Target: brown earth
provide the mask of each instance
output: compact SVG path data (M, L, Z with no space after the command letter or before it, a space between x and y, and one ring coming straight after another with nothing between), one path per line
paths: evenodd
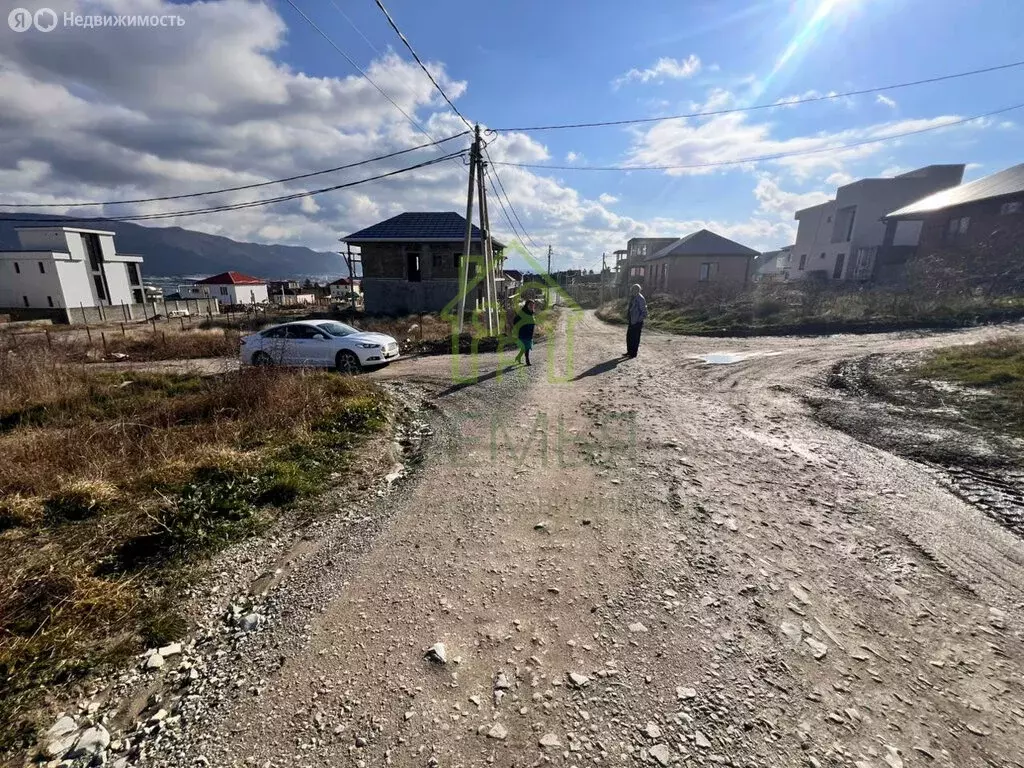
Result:
M1020 616L1024 601L1024 542L940 485L925 467L820 425L804 403L835 362L874 353L907 352L989 338L1009 330L797 339L711 340L647 334L637 360L622 359L623 333L588 316L535 353L535 367L502 372L495 354L480 356L481 383L453 383L451 357L401 361L371 376L430 392L437 433L422 466L395 491L346 513L347 526L323 524L288 564L266 606L266 626L219 649L197 645L206 678L227 681L218 694L168 691L163 704L182 720L158 738L141 764L165 766L485 766L586 765L879 766L1024 766L1024 660ZM726 365L709 365L697 356L721 351L755 355ZM427 661L423 652L438 641L446 645L448 664ZM238 572L258 574L281 556L271 553ZM553 381L549 367L565 372L571 349L573 381ZM353 519L366 535L352 537Z

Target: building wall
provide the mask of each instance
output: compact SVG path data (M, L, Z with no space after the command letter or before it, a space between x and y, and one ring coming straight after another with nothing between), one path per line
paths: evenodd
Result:
M864 179L838 188L835 200L797 213L799 224L791 277L798 279L816 271L823 271L828 279L847 279L855 273L857 249L881 246L885 240L886 224L882 219L887 214L937 191L959 184L963 173L963 166L942 166L923 169L889 179ZM916 245L915 227L904 227L899 232L899 245ZM799 270L800 255L806 255L805 269ZM836 268L841 253L843 257L838 274ZM852 215L852 228L848 226L848 215Z
M216 289L212 293L219 300L226 299L220 303L237 304L267 303L269 300L268 287L263 283L262 285L232 285L228 286L229 289L228 296L222 296L219 290L220 286L209 286Z
M427 281L411 282L401 279L367 278L364 273L363 286L364 306L366 313L398 316L417 313L438 312L445 308L458 294L459 281L455 279L445 280L436 279ZM472 306L474 302L467 298L467 306Z
M753 257L740 255L721 255L699 256L698 255L669 257L648 262L648 288L656 292L664 292L679 295L685 295L709 283L721 285L740 285L749 281L752 268ZM716 264L718 268L717 273L708 281L700 281L701 269L702 264Z
M425 280L439 279L441 280L458 279L458 272L455 254L461 254L464 249L464 242L436 243L408 243L361 243L363 278L409 279L409 264L407 256L411 248L419 246L420 279ZM479 241L472 243L471 254L477 255L481 253Z
M106 253L104 253L105 260L103 266L109 292L109 305L116 305L134 303L126 265L122 262L115 262L106 260Z
M53 253L45 252L8 252L0 261L0 306L13 308L22 307L45 308L52 306L61 307L63 300L60 279ZM40 273L40 264L44 271Z
M840 250L831 244L837 202L831 201L826 203L806 209L797 213L798 227L797 237L792 253L790 272L791 279L802 279L811 271L827 269L829 264L834 264L835 257Z
M70 260L66 261L58 261L56 266L59 271L63 295L63 301L62 306L68 307L95 306L96 302L92 278L88 270L88 262L81 260Z
M1024 242L1024 212L1005 214L1000 213L1003 203L1018 202L1024 205L1024 193L1015 196L961 206L934 214L923 222L918 253L924 255L931 253L953 250L972 250L980 247L997 248L1004 244L1009 248ZM947 235L950 219L968 217L970 221L966 232L952 237Z

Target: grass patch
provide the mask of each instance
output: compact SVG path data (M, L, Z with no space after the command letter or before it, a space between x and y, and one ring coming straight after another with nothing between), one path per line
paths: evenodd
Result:
M89 366L65 364L57 352L23 350L0 358L0 538L0 748L23 746L34 732L31 710L53 688L73 683L97 668L184 632L173 598L204 557L273 523L277 510L325 488L335 473L346 467L361 439L387 425L390 407L381 393L366 380L320 372L255 369L214 377L102 372Z
M921 378L947 382L973 391L977 396L965 398L958 406L968 419L977 424L1020 437L1024 437L1024 338L1010 337L972 345L952 347L934 353L914 371L914 375Z
M700 292L685 298L657 295L648 298L649 317L645 325L654 330L696 336L736 336L859 333L921 328L957 328L992 322L1015 320L1024 317L1024 299L1017 297L998 297L968 294L925 296L912 293L875 290L851 290L845 287L787 285L757 285L740 292ZM598 310L598 317L610 323L625 324L626 302L624 298L605 305Z

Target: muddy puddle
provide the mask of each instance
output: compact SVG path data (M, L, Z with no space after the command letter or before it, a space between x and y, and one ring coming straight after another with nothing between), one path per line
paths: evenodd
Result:
M694 356L694 359L699 359L710 365L728 365L746 361L751 359L763 357L771 357L783 354L780 352L717 352Z

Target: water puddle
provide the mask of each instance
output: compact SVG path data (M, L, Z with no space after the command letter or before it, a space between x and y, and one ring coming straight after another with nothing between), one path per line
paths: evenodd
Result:
M706 364L715 365L727 365L745 361L753 358L775 356L781 354L781 352L718 352L695 356L695 359L703 360Z

